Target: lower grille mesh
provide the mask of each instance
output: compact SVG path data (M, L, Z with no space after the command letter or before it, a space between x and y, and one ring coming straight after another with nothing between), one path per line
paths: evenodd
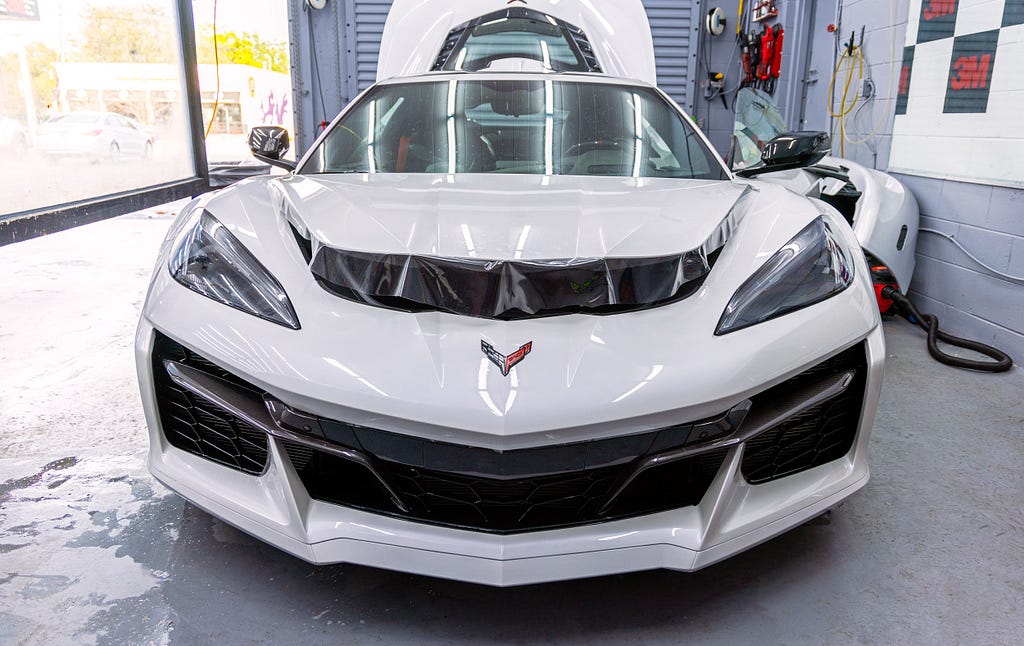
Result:
M700 502L725 459L728 449L714 451L649 470L633 481L604 514L602 508L621 483L633 472L636 463L558 474L506 479L479 477L408 466L384 460L375 460L375 468L396 491L409 510L400 512L378 479L363 466L313 449L311 457L306 446L285 441L285 449L311 498L402 518L435 524L496 533L512 533L574 526L694 505Z
M791 379L752 398L752 411L757 411L759 407L770 407L778 401L790 398L793 392L823 377L850 370L854 371L853 380L842 394L787 419L773 428L746 442L741 468L744 478L751 484L763 483L815 467L845 456L853 446L859 422L866 377L866 356L863 344L859 344Z
M266 434L207 401L185 390L172 381L163 364L163 360L172 360L203 371L248 390L252 387L158 332L154 343L152 367L156 398L164 435L172 446L245 473L258 474L265 470L268 457L268 442Z

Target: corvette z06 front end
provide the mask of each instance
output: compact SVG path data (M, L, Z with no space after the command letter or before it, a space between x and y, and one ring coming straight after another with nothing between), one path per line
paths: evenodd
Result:
M172 227L157 263L135 342L138 371L150 436L149 467L156 478L203 510L313 564L347 562L493 585L514 585L659 568L692 571L736 554L831 509L868 482L867 448L882 378L884 345L869 272L849 224L830 207L771 184L734 179L686 117L656 89L618 79L479 73L471 78L442 73L378 84L346 110L288 175L250 179L191 202ZM435 147L416 148L425 131ZM599 114L574 114L599 104Z

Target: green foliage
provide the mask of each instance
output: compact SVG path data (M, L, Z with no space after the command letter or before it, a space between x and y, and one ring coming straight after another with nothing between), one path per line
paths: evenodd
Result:
M30 75L32 88L36 103L37 114L42 114L52 109L56 103L57 95L58 80L52 64L58 60L57 52L41 42L34 42L25 45L26 57Z
M84 11L82 37L73 55L75 60L87 62L174 63L176 45L175 25L164 7L150 4L127 5L119 4L112 6L88 5Z
M37 114L42 115L51 109L56 100L57 78L52 65L57 59L57 52L38 41L25 45L25 55ZM24 98L21 82L22 72L16 52L0 56L0 112L8 116L26 122Z
M0 54L0 117L4 116L24 119L24 110L23 101L19 85L20 71L19 64L16 54Z
M264 41L257 35L246 32L240 34L229 32L218 32L216 40L219 59L222 64L240 64L263 68L283 73L289 73L288 47L286 43ZM213 64L216 60L212 25L202 25L197 31L197 58L199 63Z

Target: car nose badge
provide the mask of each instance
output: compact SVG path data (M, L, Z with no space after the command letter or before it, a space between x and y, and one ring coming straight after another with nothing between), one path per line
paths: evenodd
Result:
M492 345L485 341L481 340L481 349L490 361L499 367L503 376L507 376L512 367L521 362L530 352L532 348L532 341L525 343L513 352L507 355L503 355L496 350Z

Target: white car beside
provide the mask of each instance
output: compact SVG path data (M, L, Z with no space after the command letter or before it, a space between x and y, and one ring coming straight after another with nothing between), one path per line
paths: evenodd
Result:
M150 437L149 468L157 479L198 506L270 544L313 563L348 562L494 585L514 585L658 568L693 571L735 554L828 511L867 484L867 443L878 403L885 351L871 274L848 218L828 203L766 180L733 175L685 113L652 83L607 73L629 74L628 56L609 61L616 44L600 35L600 17L589 3L537 2L525 14L517 7L464 28L461 14L433 27L437 42L410 41L414 52L437 71L406 69L396 44L381 57L383 79L352 101L295 165L280 158L288 142L283 129L258 128L250 141L258 157L289 169L286 175L253 178L196 199L181 212L162 247L136 337L137 366ZM767 165L813 165L826 151L822 141L804 136L791 151L767 150ZM530 29L543 29L547 44L523 56L505 51L529 40ZM473 72L458 68L458 58L484 61ZM592 69L554 69L554 55L571 67ZM384 45L397 34L390 17ZM474 0L465 12L493 4Z
M56 115L40 125L37 132L37 149L44 154L57 158L81 158L95 161L104 160L116 161L126 156L148 159L153 155L154 136L135 120L113 112L99 112L81 111Z

